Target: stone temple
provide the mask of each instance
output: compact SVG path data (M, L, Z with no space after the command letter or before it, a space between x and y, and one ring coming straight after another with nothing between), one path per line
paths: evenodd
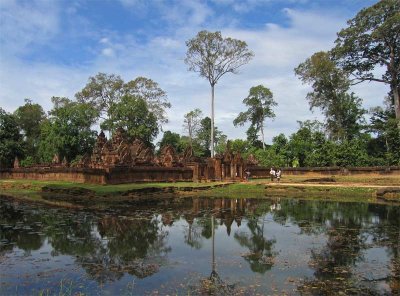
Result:
M147 145L139 139L129 140L124 130L119 127L109 140L102 131L97 138L92 154L83 157L79 163L69 166L65 159L61 161L59 156L55 155L51 164L44 164L21 168L17 158L14 163L14 169L0 169L0 178L47 180L62 180L83 183L112 184L139 182L209 181L232 180L239 180L243 178L245 169L249 166L257 165L255 158L251 155L246 162L239 153L233 153L228 146L224 153L213 158L203 158L195 157L191 146L187 147L183 153L178 154L173 147L169 145L162 147L160 155L155 156L153 148Z

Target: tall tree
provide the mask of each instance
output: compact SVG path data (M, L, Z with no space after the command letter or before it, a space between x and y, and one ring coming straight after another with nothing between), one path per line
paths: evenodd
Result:
M367 112L361 106L361 99L352 94L348 94L350 83L345 72L337 67L331 59L330 54L326 52L317 52L296 68L294 73L301 79L303 83L308 83L312 85L313 90L306 95L311 109L318 108L322 111L326 118L326 122L325 126L330 135L331 139L343 141L350 139L360 132L363 115Z
M96 107L99 110L103 120L110 120L112 110L115 104L119 104L125 95L140 98L146 103L147 108L156 118L159 128L163 124L167 122L166 109L171 107L166 92L161 89L157 83L150 79L143 77L137 77L136 79L126 82L119 76L113 74L109 75L104 73L98 73L95 77L90 77L88 82L84 88L75 95L79 103L80 102L89 103Z
M239 125L243 125L250 120L250 130L254 132L261 132L263 148L265 151L264 128L264 123L267 118L274 118L275 115L272 109L273 106L277 106L277 104L273 99L273 95L271 91L266 87L262 85L258 85L250 89L249 94L242 102L248 107L248 110L244 112L241 112L233 122L235 126Z
M1 108L0 109L0 167L11 167L14 160L16 156L21 157L23 152L22 145L22 136L18 128L16 116L8 113Z
M31 99L25 99L25 105L18 107L14 113L17 123L23 134L27 149L26 154L32 157L37 161L36 157L39 140L41 124L46 117L42 107L38 104L34 104Z
M118 103L113 104L109 111L111 117L105 121L101 125L102 128L113 132L118 128L123 128L131 139L135 138L139 138L149 144L150 144L157 135L159 131L156 116L151 112L149 110L145 101L140 97L129 95L124 95Z
M192 147L193 143L193 139L196 137L201 125L202 115L202 111L197 108L189 112L184 115L184 124L183 126L185 131L187 131L189 139L189 142Z
M381 0L372 6L361 10L354 18L348 21L348 27L339 32L333 52L335 58L344 70L350 72L358 82L369 81L374 81L388 84L393 94L396 118L400 120L400 99L399 95L400 91L400 0ZM379 76L379 71L375 71L377 67L384 67L386 71L383 75Z
M91 152L95 142L96 132L90 128L94 125L98 116L98 110L88 103L80 103L72 101L67 98L53 97L52 101L54 105L53 109L49 113L49 118L41 125L41 136L39 148L39 153L42 161L49 162L56 153L62 158L66 158L69 162L77 157Z
M196 37L187 41L186 44L188 48L185 59L185 63L189 66L190 71L198 72L201 77L205 77L209 82L211 87L211 133L210 137L211 145L211 157L214 157L214 88L220 78L227 73L237 73L239 67L249 62L254 55L247 47L246 42L231 38L223 38L220 31L210 32L203 30L198 33Z

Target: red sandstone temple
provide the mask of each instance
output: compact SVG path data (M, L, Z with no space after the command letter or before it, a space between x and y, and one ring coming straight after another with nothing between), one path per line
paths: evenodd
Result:
M52 164L21 168L18 159L15 160L13 169L1 169L0 178L47 180L62 180L83 183L114 184L140 182L210 181L229 180L242 180L247 165L257 165L256 160L252 156L245 162L239 153L233 153L228 146L224 153L213 158L201 158L193 156L193 151L190 146L181 154L177 154L172 146L168 145L162 148L159 156L155 156L152 148L139 139L129 141L124 129L117 129L111 139L107 139L103 131L99 135L91 156L83 157L81 161L73 166L68 166L66 160L61 161L57 154L53 159Z

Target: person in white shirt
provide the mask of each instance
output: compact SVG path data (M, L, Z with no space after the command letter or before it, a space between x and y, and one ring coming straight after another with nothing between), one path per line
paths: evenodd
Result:
M276 173L276 177L278 182L280 182L281 175L281 171L279 168Z
M274 181L275 173L275 171L273 167L271 167L270 173L271 181Z

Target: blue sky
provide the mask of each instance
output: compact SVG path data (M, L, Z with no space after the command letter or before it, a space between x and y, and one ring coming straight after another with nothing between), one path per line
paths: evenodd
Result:
M167 93L172 106L168 112L169 122L163 129L182 133L183 114L199 107L206 116L210 113L210 89L207 81L196 74L188 71L183 61L186 50L185 41L195 36L199 30L221 31L223 35L244 40L255 54L255 58L248 64L242 67L238 75L229 74L221 78L216 88L216 125L231 138L245 138L245 128L233 128L232 121L243 108L242 101L252 86L262 84L271 89L278 104L275 121L266 121L266 137L268 142L276 135L282 132L288 135L298 128L297 120L321 118L318 112L310 112L305 97L309 87L300 83L293 73L295 67L315 52L329 49L333 46L336 34L359 10L377 2L368 0L264 0L156 1L134 0L22 1L0 0L0 107L12 113L27 97L42 105L47 111L51 109L50 97L55 96L65 96L71 98L85 85L89 77L101 72L120 75L126 81L142 76L154 79ZM387 86L371 83L359 85L352 90L363 99L366 108L381 104L388 90Z

